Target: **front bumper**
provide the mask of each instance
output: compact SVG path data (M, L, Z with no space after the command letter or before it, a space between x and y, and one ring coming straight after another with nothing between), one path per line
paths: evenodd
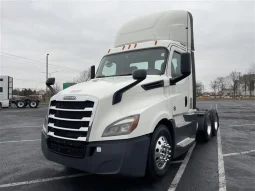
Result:
M102 142L96 142L86 143L83 157L76 158L56 153L49 149L48 144L48 138L42 131L41 140L41 145L44 156L49 160L63 165L69 167L85 171L90 173L97 174L116 174L126 176L140 177L145 175L147 161L148 151L150 143L150 139L148 135L144 136L127 140L106 141Z

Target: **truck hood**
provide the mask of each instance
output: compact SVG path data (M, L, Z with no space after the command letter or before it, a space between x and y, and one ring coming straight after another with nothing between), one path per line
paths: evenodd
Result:
M108 95L113 94L118 90L122 88L135 81L132 77L133 76L117 76L115 77L97 78L86 82L80 83L76 85L70 87L62 91L55 95L55 96L62 95L85 95L92 96L99 99ZM164 79L163 78L163 76L153 75L148 75L146 79L139 84L137 85L140 85L156 81Z

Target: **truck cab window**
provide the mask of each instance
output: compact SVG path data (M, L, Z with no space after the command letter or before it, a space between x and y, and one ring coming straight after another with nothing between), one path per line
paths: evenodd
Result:
M0 92L3 92L3 88L1 86L0 88Z
M162 69L166 66L162 65L166 62L163 60L156 60L155 63L155 69L162 70L164 70Z
M130 67L136 67L136 69L148 69L148 62L142 62L138 63L132 63L131 62Z
M174 78L178 77L182 75L181 72L181 55L179 53L175 52L173 52L173 54L171 62L171 76Z
M104 76L111 76L116 74L116 64L115 63L109 62L107 61L104 65L104 67L102 73Z
M105 56L101 61L97 72L96 77L122 76L128 75L132 75L132 72L137 69L143 69L147 70L147 74L150 75L160 75L164 73L166 68L161 66L164 64L168 57L168 49L164 48L159 47L159 48L144 49L132 51L129 51L121 53L113 54Z

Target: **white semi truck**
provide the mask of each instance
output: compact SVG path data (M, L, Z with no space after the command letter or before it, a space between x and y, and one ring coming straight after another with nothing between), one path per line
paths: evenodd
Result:
M207 142L211 137L216 135L219 127L219 118L216 110L199 111L196 105L196 88L193 28L193 21L191 13L184 11L167 11L137 18L124 25L117 34L114 47L110 49L102 59L95 75L95 66L91 67L91 80L70 87L60 92L52 97L49 105L49 109L43 125L41 140L42 151L47 159L66 166L95 174L114 174L139 177L147 175L154 179L164 176L167 171L172 160L185 152L197 141ZM45 84L53 91L51 86L55 83L55 78L49 78Z
M9 76L0 76L0 108L7 108L12 105L10 104L15 104L17 108L24 108L28 106L28 104L30 108L34 108L38 107L40 101L38 99L30 98L23 96L22 98L16 99L13 98L13 78Z
M13 78L9 76L0 76L0 108L5 107L9 107L9 100L12 99L13 85Z

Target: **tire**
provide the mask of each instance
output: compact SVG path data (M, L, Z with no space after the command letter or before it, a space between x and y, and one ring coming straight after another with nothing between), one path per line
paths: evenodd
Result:
M149 179L153 180L157 180L159 179L166 174L169 166L171 162L173 150L172 149L172 142L171 135L168 129L165 125L161 124L156 128L152 136L150 145L149 150L146 173ZM159 156L156 156L160 154L160 148L164 153L168 153L170 155L163 154L164 156L164 160L160 160Z
M24 108L26 105L24 101L19 100L19 101L16 102L17 108Z
M30 101L29 103L29 107L32 108L36 108L38 105L36 101Z
M199 127L197 133L196 138L197 142L207 142L211 139L212 135L212 115L211 111L207 111L204 116L200 116L198 120L198 121L200 128Z
M36 105L37 103L36 107L38 107L40 102L39 100L36 100Z
M0 101L0 111L2 108L2 103Z
M216 136L219 128L219 119L218 114L216 110L213 110L211 111L212 115L212 136Z

